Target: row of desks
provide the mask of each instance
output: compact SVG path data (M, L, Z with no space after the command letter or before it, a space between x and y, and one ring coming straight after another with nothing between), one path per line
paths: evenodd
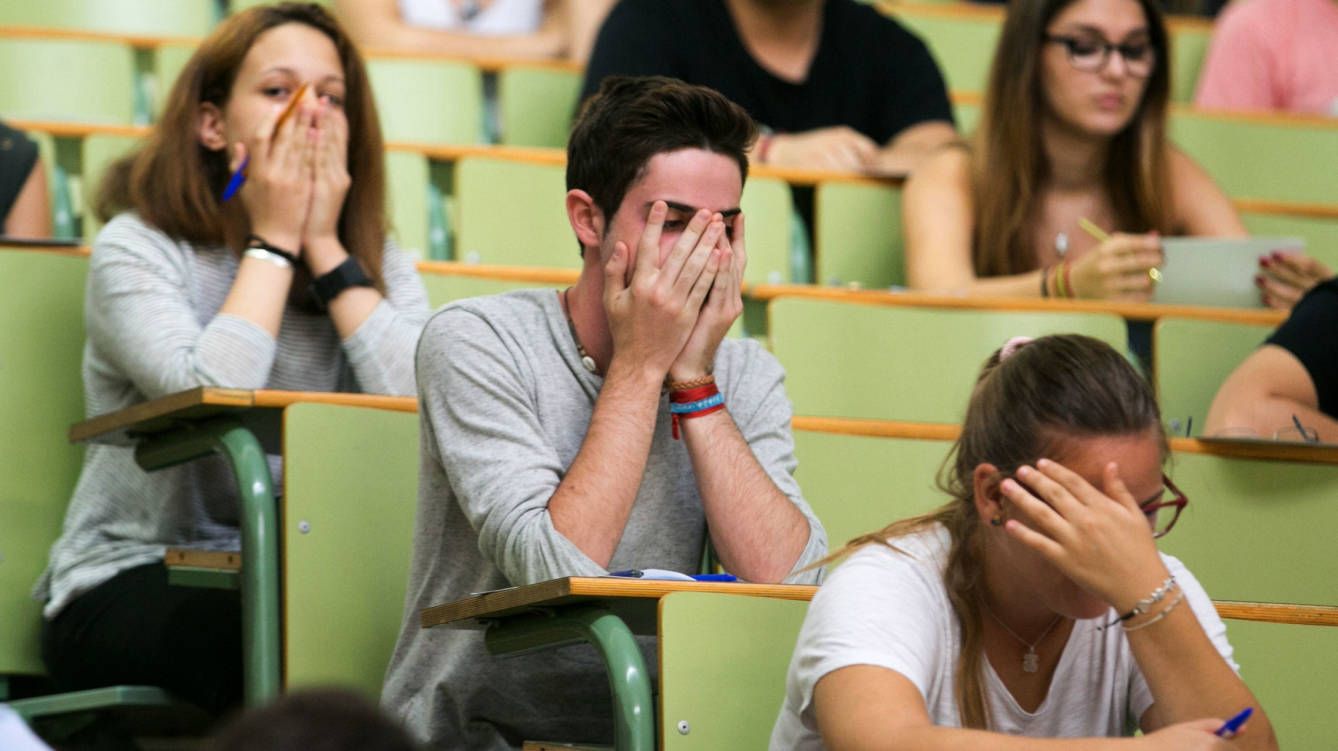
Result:
M280 690L280 650L278 624L277 507L262 446L276 451L285 407L307 401L413 412L417 407L414 398L198 387L75 424L70 430L70 439L134 446L141 466L150 470L218 451L232 463L242 495L242 588L248 701L261 701ZM592 644L608 664L613 681L618 748L653 749L655 728L650 676L633 636L659 634L658 609L661 598L676 592L697 592L803 600L812 598L816 586L657 581L636 579L571 577L490 592L424 609L419 615L423 627L484 629L487 647L498 655L584 641ZM1175 439L1175 450L1338 463L1338 446L1281 446ZM1338 608L1223 602L1217 605L1224 617L1338 626ZM795 418L795 428L937 439L952 438L954 426Z

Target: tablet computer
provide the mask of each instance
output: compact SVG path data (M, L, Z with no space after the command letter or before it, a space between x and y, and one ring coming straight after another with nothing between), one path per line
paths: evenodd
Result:
M1266 237L1232 238L1190 237L1162 239L1164 262L1161 270L1162 280L1155 290L1152 301L1165 304L1250 308L1264 307L1260 292L1254 281L1259 271L1259 257L1275 251L1301 252L1305 249L1304 240L1294 237Z

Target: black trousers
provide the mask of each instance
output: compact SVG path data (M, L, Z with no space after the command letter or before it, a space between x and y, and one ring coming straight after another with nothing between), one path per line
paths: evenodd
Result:
M129 684L159 686L217 715L240 704L242 697L241 604L237 591L168 585L166 568L161 562L128 569L68 604L53 620L45 622L42 637L43 658L57 690L66 691Z

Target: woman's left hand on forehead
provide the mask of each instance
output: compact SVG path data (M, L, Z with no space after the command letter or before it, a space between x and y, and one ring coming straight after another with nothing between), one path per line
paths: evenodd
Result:
M1119 609L1143 594L1148 582L1158 583L1165 574L1146 518L1111 462L1103 471L1103 492L1078 474L1056 462L1042 459L1035 468L1021 467L1014 482L1006 482L1001 492L1037 529L1031 529L1016 518L1006 521L1005 531L1050 561L1070 578Z

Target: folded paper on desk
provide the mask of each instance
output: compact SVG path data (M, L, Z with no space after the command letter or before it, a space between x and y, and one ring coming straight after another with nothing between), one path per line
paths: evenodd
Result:
M1259 258L1275 251L1292 252L1305 251L1304 240L1294 237L1262 237L1240 238L1178 237L1163 239L1162 244L1164 263L1161 269L1162 280L1155 290L1152 301L1163 304L1255 308L1264 306L1254 277L1259 273Z

